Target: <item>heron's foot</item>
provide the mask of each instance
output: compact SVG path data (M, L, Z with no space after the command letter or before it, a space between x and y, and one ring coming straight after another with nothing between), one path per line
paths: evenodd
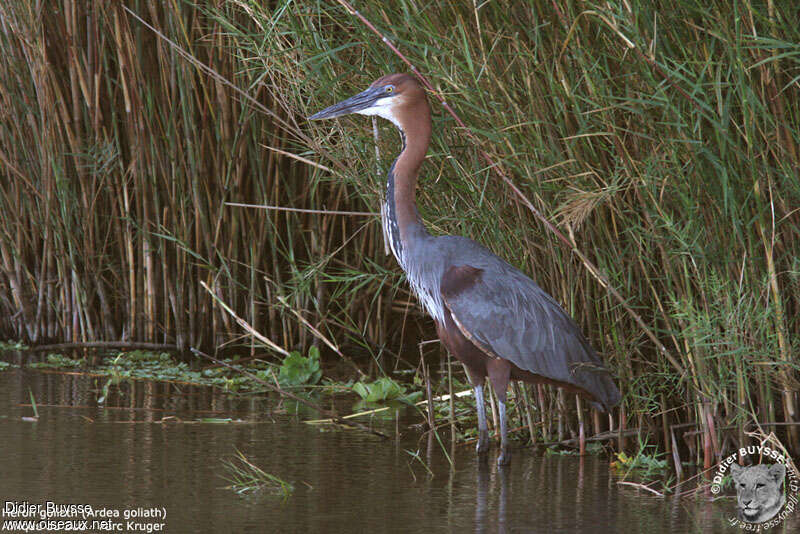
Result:
M488 430L479 430L479 436L478 441L476 447L476 451L478 455L483 455L487 453L489 449L489 439Z
M497 466L506 466L510 464L511 456L511 452L507 447L503 447L497 460Z

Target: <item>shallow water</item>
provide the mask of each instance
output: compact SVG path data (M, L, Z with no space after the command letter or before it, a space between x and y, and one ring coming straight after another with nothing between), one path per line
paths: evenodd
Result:
M453 471L437 442L430 447L414 435L387 441L360 432L307 425L288 412L295 408L274 399L236 399L207 388L140 382L124 385L108 401L110 407L98 408L95 403L105 379L13 369L0 373L0 500L85 504L119 510L154 507L165 509L164 531L169 532L619 532L671 533L740 531L726 522L733 516L733 500L659 498L633 488L618 485L605 458L539 457L526 450L517 450L508 471L477 460L470 446L452 449ZM286 499L269 495L242 497L225 488L223 459L230 459L237 448L262 469L289 481L296 490ZM187 423L205 417L230 417L247 423L213 424ZM773 532L800 532L799 512ZM35 423L21 420L31 415L29 387L39 406L40 419ZM158 423L164 416L175 416L184 422ZM379 423L387 433L395 433L392 421ZM426 461L434 474L430 476L420 460ZM407 451L419 452L419 461Z

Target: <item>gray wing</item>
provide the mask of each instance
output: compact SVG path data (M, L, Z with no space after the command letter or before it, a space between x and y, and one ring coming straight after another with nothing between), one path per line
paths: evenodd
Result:
M492 355L508 360L521 369L560 382L572 385L586 391L608 408L619 403L620 394L596 352L591 347L578 326L554 299L523 273L474 242L465 239L459 241L458 252L449 258L449 267L442 276L441 291L446 306L457 325L464 335L480 348Z

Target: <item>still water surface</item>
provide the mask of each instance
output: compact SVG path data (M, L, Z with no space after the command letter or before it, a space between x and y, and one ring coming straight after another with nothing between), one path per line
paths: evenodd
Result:
M479 463L470 446L453 449L454 471L436 443L429 458L427 443L414 434L387 442L360 432L307 425L288 412L296 409L275 399L236 399L208 388L141 382L125 385L108 400L109 408L98 408L96 400L105 379L13 369L0 373L0 500L86 504L113 508L162 507L166 509L165 532L427 532L638 533L741 532L726 523L733 514L733 500L660 498L617 484L605 458L539 457L526 450L516 451L510 470L498 471L492 463ZM289 481L296 490L286 499L267 495L242 497L225 488L223 459L231 459L237 448L262 469ZM187 423L206 417L230 417L247 423L213 424ZM29 387L39 405L39 422L24 422L21 417L31 415ZM772 532L800 532L796 513L793 520ZM407 451L416 452L429 464L433 476ZM185 422L158 423L165 416L174 416ZM394 423L384 421L382 430L394 434Z

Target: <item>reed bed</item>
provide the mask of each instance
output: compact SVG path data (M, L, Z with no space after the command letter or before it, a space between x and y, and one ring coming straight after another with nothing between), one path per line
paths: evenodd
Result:
M595 2L507 1L422 3L402 0L389 3L358 3L355 7L426 76L480 142L471 142L440 107L434 105L434 138L417 198L431 232L470 235L530 274L577 319L618 377L625 403L609 423L561 392L522 387L517 415L534 440L566 439L585 426L589 435L614 429L623 447L627 428L643 429L670 454L676 445L704 465L745 437L749 422L780 423L793 450L798 451L798 341L800 302L800 19L791 2L756 1ZM341 347L373 356L382 368L417 354L416 341L434 338L432 323L421 314L384 246L377 216L331 212L377 212L385 170L399 147L396 133L381 127L377 145L365 118L310 125L303 118L367 86L377 75L407 69L387 45L338 2L110 2L15 2L0 4L0 169L0 336L33 342L127 340L219 349L230 344L249 344L235 320L208 295L203 284L242 319L286 350L320 342L309 324ZM564 247L517 199L480 155L486 151L544 216L570 238ZM629 308L622 307L571 249L575 248L598 267ZM244 208L226 203L258 204L324 211L298 212Z

